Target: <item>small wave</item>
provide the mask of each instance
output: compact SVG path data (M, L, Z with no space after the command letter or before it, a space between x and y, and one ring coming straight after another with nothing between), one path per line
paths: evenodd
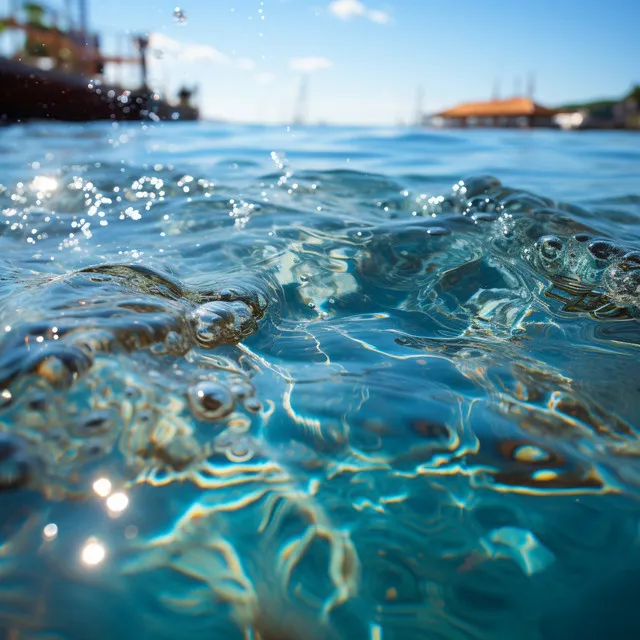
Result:
M452 188L430 192L446 178L343 167L295 169L297 156L272 152L269 167L262 160L223 169L224 182L164 162L124 167L108 158L25 177L0 189L4 223L0 235L0 484L4 502L0 602L0 629L51 631L80 638L75 603L107 594L112 608L145 638L195 637L332 638L398 637L506 637L541 637L530 611L548 627L561 597L577 588L597 588L604 567L637 566L634 507L640 493L638 472L640 264L637 242L618 219L483 175L455 180ZM456 136L414 133L390 136L398 146L464 146ZM208 140L190 141L187 131L181 152L192 159L206 151ZM385 137L350 133L349 144L370 148ZM633 199L607 203L633 219ZM118 633L107 619L95 637Z

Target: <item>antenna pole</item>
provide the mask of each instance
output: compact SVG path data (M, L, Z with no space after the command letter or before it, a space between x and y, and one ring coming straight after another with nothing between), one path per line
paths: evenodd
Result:
M499 100L500 98L500 81L497 77L494 81L492 97L492 100Z
M301 125L305 124L308 108L308 77L306 75L302 77L294 111L293 123L297 125Z
M516 76L514 80L514 93L515 97L520 97L521 91L521 78L520 76Z
M534 72L529 74L528 85L528 96L532 101L534 100L535 86L535 76Z

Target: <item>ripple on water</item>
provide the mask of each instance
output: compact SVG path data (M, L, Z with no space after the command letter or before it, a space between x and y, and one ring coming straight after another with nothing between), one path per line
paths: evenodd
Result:
M598 587L604 568L615 589L629 566L639 567L635 502L640 494L638 470L640 262L633 238L617 235L589 211L503 185L490 175L461 179L448 192L424 193L431 180L343 170L295 172L282 154L273 153L273 166L241 189L159 163L120 171L118 164L72 166L3 188L0 278L0 489L8 501L2 511L0 629L80 634L74 613L80 603L103 622L97 637L113 637L115 624L84 598L105 595L141 638L175 637L276 638L466 638L547 637L563 597L574 607ZM456 136L409 134L398 145L460 146ZM379 140L350 138L344 144L368 147ZM256 162L237 170L255 172Z

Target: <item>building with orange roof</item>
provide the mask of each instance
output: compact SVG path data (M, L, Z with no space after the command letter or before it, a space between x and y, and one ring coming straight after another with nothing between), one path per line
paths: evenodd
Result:
M525 97L515 97L508 99L469 103L465 103L438 113L432 116L443 120L447 123L459 126L466 126L470 125L481 126L522 127L543 126L549 127L554 126L553 118L556 114L556 110L539 105L529 98Z

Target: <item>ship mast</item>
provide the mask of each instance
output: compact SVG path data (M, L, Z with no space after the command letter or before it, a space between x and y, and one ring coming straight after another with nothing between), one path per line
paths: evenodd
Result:
M141 70L142 90L148 90L147 73L147 51L149 43L149 37L141 35L136 38L136 43L139 50Z
M87 0L79 0L79 14L80 30L82 34L85 47L88 43L88 13Z

